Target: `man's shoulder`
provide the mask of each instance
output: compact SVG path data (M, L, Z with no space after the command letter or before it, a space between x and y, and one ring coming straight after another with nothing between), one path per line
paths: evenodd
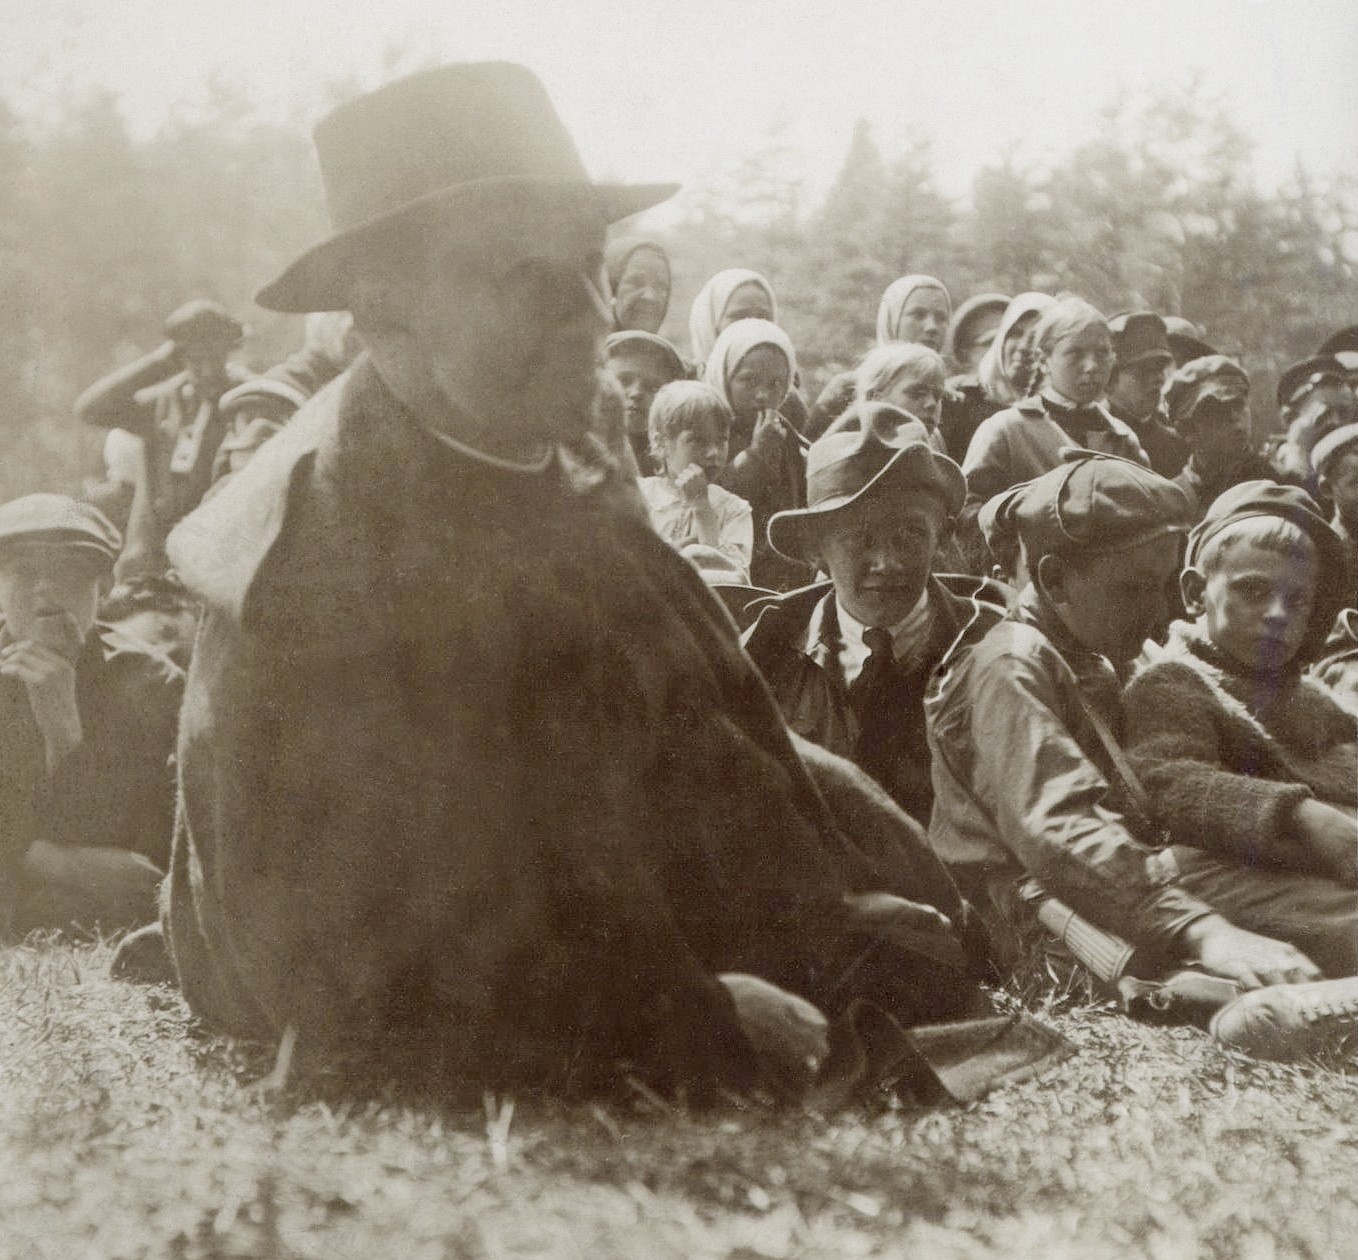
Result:
M780 649L795 641L804 641L816 608L834 588L830 581L822 581L787 592L771 595L758 601L756 619L743 636L742 642L756 659L760 653L776 647Z
M222 484L221 489L178 523L168 538L167 551L176 573L193 594L210 606L239 614L255 576L280 534L292 500L320 454L334 449L350 383L348 373L331 382L303 406L283 429L240 471Z

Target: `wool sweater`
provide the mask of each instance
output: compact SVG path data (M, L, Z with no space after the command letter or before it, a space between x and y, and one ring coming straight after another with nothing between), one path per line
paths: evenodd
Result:
M1310 858L1293 827L1292 815L1299 801L1312 797L1353 810L1358 792L1358 718L1341 708L1321 685L1293 670L1271 680L1252 676L1217 649L1194 624L1176 622L1161 658L1138 673L1124 694L1125 740L1128 756L1147 790L1153 815L1177 843L1193 845L1250 865L1310 869Z

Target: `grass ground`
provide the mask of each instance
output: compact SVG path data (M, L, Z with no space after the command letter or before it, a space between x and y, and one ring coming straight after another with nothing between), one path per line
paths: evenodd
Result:
M265 1101L249 1088L270 1066L269 1052L194 1036L183 1004L171 989L115 984L106 978L108 947L37 944L0 951L0 1256L3 1260L168 1257L179 1260L566 1257L711 1258L907 1256L920 1260L991 1257L1267 1260L1358 1258L1358 1077L1336 1067L1263 1065L1223 1055L1194 1030L1143 1028L1096 1006L1075 1007L1050 1017L1080 1050L1043 1079L1004 1089L969 1107L820 1116L739 1110L700 1118L647 1105L627 1108L490 1099L475 1113L378 1101L348 1105L300 1094Z

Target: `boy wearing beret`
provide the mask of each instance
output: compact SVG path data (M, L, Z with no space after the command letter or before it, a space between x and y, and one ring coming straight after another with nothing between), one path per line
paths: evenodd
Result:
M77 925L108 930L150 922L155 916L155 892L168 859L172 823L173 779L169 764L184 676L173 664L115 630L95 623L95 609L122 539L97 509L62 495L35 493L0 506L0 829L0 916L12 933Z
M1189 507L1180 489L1148 469L1114 457L1072 451L1073 460L1031 481L1012 510L1032 577L1008 616L976 642L959 644L944 661L927 706L936 804L929 838L975 904L1012 913L1015 889L1027 876L1096 927L1133 945L1144 975L1187 963L1245 986L1314 979L1317 967L1293 946L1234 924L1181 882L1172 852L1148 843L1152 832L1118 763L1119 675L1169 617L1169 586L1178 571L1179 541L1187 528Z

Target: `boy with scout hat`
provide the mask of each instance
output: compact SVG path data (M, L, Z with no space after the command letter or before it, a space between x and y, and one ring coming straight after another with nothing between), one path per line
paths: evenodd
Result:
M295 1042L302 1055L355 1057L390 1072L479 1088L507 1082L568 1091L603 1087L621 1062L660 1090L805 1086L823 1054L823 1022L860 996L907 1024L973 1009L948 919L962 912L950 883L907 891L896 855L912 837L900 814L872 809L877 830L863 847L841 830L817 783L852 801L872 799L853 767L821 753L812 779L722 609L695 571L612 493L619 474L588 433L597 351L611 319L602 270L605 226L670 194L672 188L593 184L539 82L522 66L461 64L410 77L338 106L314 132L335 232L262 291L259 301L281 311L350 308L367 352L173 533L174 563L206 607L180 726L181 800L166 927L182 988L194 1012L219 1029ZM955 962L918 966L916 947Z
M920 825L927 825L933 802L923 710L924 691L934 668L961 630L979 616L1002 617L1002 599L984 604L971 598L982 584L974 577L933 575L933 562L966 498L961 469L931 446L907 413L882 403L857 403L808 450L806 508L780 512L768 522L770 543L782 554L821 570L829 579L766 602L743 641L795 732L850 759L874 777ZM905 425L903 440L882 435L898 431Z

